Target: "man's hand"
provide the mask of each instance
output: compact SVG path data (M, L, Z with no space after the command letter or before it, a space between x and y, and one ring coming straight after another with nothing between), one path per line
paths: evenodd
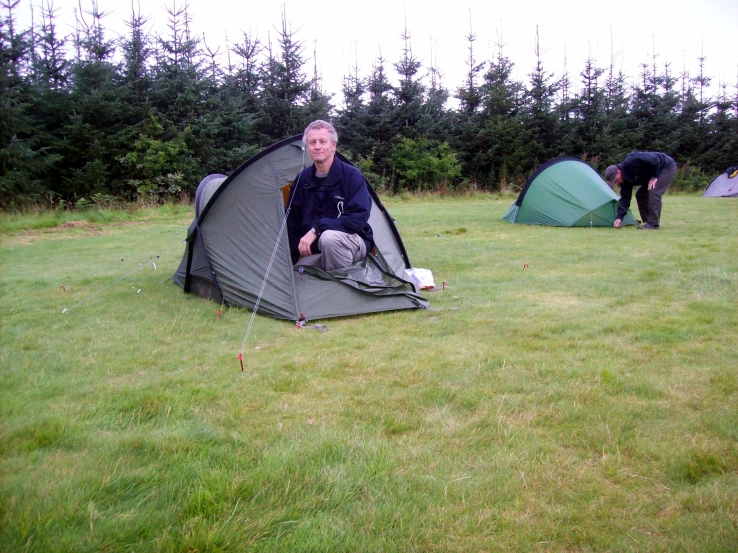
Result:
M311 246L313 242L317 239L317 235L312 229L302 237L297 248L302 256L308 256L312 254L311 250Z
M649 180L648 189L648 190L652 190L655 186L658 179L657 177L653 177Z
M614 222L614 227L616 228L620 228L622 223L622 219L616 219Z

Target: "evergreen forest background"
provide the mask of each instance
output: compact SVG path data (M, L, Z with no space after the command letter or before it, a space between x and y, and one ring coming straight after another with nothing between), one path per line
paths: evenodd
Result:
M15 13L21 0L0 0L0 207L12 210L31 206L70 207L131 201L166 201L189 197L205 174L229 172L270 143L301 132L316 117L331 120L338 129L340 150L361 168L378 191L388 193L466 189L493 191L518 190L530 172L546 160L562 155L580 156L601 171L636 149L668 152L681 165L674 187L698 191L715 175L738 161L738 85L712 85L704 70L706 55L699 57L699 75L676 71L656 55L642 61L639 76L628 80L613 59L603 66L590 57L576 73L557 75L545 68L540 55L524 81L514 80L514 61L506 57L504 45L498 45L491 59L480 59L475 49L475 36L469 32L465 80L452 89L444 88L439 67L426 67L413 55L410 30L404 30L402 51L387 57L379 56L370 69L352 67L338 96L323 91L318 67L283 12L278 32L266 42L246 33L225 52L213 51L193 27L186 6L167 8L163 34L147 33L147 19L134 9L126 22L128 32L118 39L107 39L104 17L94 1L70 35L61 34L53 4L45 3L30 29L17 29Z

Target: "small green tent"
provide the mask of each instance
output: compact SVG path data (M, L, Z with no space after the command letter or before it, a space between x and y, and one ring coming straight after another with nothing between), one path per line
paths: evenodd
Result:
M428 303L408 280L404 270L412 267L393 221L367 182L373 202L369 220L374 236L374 247L364 262L326 273L318 268L292 265L285 223L285 204L294 179L306 164L312 164L303 147L302 136L297 135L275 144L246 161L229 175L210 175L201 182L195 198L195 218L189 229L184 257L172 279L186 291L227 304L253 309L258 304L258 313L277 318L296 320L332 317L391 310L428 307ZM349 162L337 153L342 161Z
M561 157L549 161L540 166L527 180L517 199L501 219L513 223L573 227L612 226L616 218L618 197L592 166L577 158L571 157ZM629 210L623 220L622 225L634 225L636 222Z

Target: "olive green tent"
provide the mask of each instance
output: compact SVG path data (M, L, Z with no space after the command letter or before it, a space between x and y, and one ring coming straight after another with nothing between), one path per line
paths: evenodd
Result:
M374 247L364 262L327 273L317 268L292 265L285 223L285 204L294 179L306 164L312 163L306 155L300 134L273 145L246 161L229 175L210 175L201 182L195 198L195 218L188 231L187 244L181 264L172 279L186 291L227 304L253 309L258 304L257 312L273 317L293 320L322 318L428 306L428 301L419 294L404 272L412 267L393 221L367 182L373 201L369 220L374 236Z
M569 157L561 157L549 161L539 167L527 180L517 199L501 219L513 223L573 227L612 226L616 218L618 197L592 166L577 158ZM626 225L637 224L629 210L621 224Z

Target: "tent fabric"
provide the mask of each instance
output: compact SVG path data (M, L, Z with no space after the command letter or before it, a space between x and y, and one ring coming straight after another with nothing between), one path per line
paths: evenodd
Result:
M515 202L501 219L513 223L571 227L612 226L617 216L617 207L618 197L592 166L577 158L571 157L561 157L549 161L542 165L529 177ZM623 225L634 225L636 222L630 211L623 220Z
M738 197L738 175L735 175L735 171L738 167L732 166L727 171L716 176L708 185L702 195L704 197Z
M196 194L196 213L188 232L187 245L182 260L172 279L186 291L220 302L253 310L258 300L258 313L272 317L292 320L332 317L399 309L426 308L429 304L404 277L404 271L411 266L402 241L393 221L368 183L372 204L369 221L373 229L375 246L366 261L329 273L316 268L292 266L285 222L284 187L290 186L303 167L312 163L303 148L301 134L272 145L245 162L227 176L210 175L201 182ZM348 163L338 152L339 159Z

